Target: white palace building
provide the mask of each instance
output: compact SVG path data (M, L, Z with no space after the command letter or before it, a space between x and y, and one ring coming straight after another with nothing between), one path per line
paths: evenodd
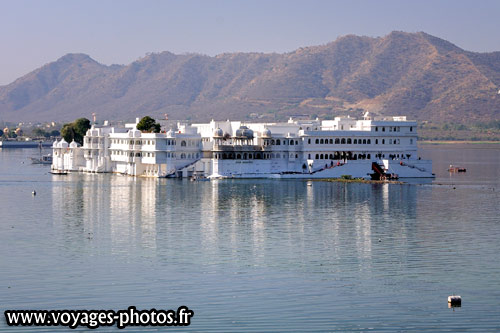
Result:
M163 133L145 133L137 130L136 124L128 124L123 127L112 127L105 122L104 126L93 126L86 132L83 147L74 142L68 143L63 140L54 142L52 172L59 173L73 171L99 173L111 172L134 176L157 177L255 178L338 178L346 175L355 178L387 178L398 176L402 178L433 178L432 161L420 159L417 154L417 122L407 121L405 117L392 117L374 120L367 113L362 121L347 117L338 117L333 120L300 120L291 118L284 123L247 123L239 121L213 121L202 124L189 124L180 123Z

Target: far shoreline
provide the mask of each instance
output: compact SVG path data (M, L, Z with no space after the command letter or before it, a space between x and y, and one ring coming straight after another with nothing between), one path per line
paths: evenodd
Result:
M457 144L500 144L500 141L489 141L483 140L479 141L469 140L421 140L423 141L418 141L419 144L432 145L432 144L436 145Z

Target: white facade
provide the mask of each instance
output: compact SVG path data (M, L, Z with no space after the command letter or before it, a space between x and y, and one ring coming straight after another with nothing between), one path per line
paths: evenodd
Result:
M92 126L85 137L83 147L57 148L60 143L54 143L54 154L72 154L71 164L60 158L54 158L53 169L61 171L113 172L136 176L161 177L186 177L197 175L208 177L258 178L330 178L344 175L367 178L374 172L373 163L377 163L385 172L405 177L432 177L432 162L417 157L417 122L407 121L405 117L395 117L373 120L367 116L362 121L347 117L339 117L332 120L290 120L285 123L245 123L238 121L213 121L202 124L181 124L165 133L143 133L135 128L134 124L121 128Z

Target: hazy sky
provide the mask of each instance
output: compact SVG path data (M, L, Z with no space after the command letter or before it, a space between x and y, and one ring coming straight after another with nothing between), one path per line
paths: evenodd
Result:
M466 50L483 52L500 51L500 0L462 1L458 0L364 1L348 0L344 1L238 0L227 1L191 0L174 1L90 0L0 0L0 85L8 84L23 75L68 53L86 53L99 62L106 64L127 64L151 52L169 51L175 53L195 52L212 55L228 52L287 52L302 46L319 45L335 40L339 36L349 34L372 36L383 36L394 30L412 32L423 31L449 41Z

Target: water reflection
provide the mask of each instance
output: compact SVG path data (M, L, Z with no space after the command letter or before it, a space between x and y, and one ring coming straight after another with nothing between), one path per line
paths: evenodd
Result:
M155 256L166 262L201 263L208 265L228 264L233 265L243 262L251 266L274 267L294 267L301 270L308 270L313 266L324 272L335 270L339 263L351 263L365 270L371 268L374 242L382 238L386 241L395 238L404 243L416 217L416 185L354 184L320 182L284 181L254 180L191 182L181 180L147 179L109 175L71 174L53 188L53 215L59 217L56 222L63 226L61 235L66 241L66 245L75 249L87 248L94 252L121 255ZM393 221L380 225L379 220Z

